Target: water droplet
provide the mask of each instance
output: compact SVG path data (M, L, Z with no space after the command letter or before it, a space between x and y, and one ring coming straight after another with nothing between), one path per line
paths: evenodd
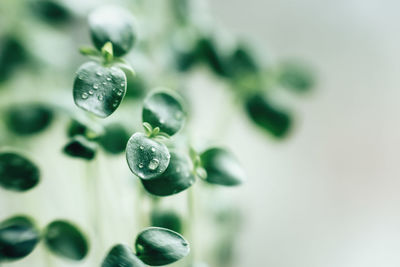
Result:
M94 84L93 87L93 89L98 89L99 88L98 84Z
M118 106L118 103L114 102L116 103L112 103L114 104L112 105L114 108Z
M104 85L107 85L107 83L105 82L101 83Z
M117 95L120 96L122 95L123 91L117 91Z
M152 152L155 152L156 150L153 146L151 149Z
M141 170L144 166L143 163L139 163L138 166Z
M160 119L160 123L163 124L165 121L162 119Z
M96 72L97 77L98 76L102 76L102 73L98 71L99 72Z
M111 78L109 77L106 78L107 81L111 81Z
M94 91L93 93L93 90L89 90L88 93L91 95L93 95Z
M81 99L87 99L88 98L88 94L86 93L82 93L81 97L83 98Z
M144 150L144 146L140 146L140 149L143 150Z
M104 98L105 97L101 94L99 95L98 96L98 100L102 101Z
M169 153L167 156L168 159L171 157Z
M149 164L148 168L151 170L153 170L157 169L159 165L159 161L156 159L152 159Z
M123 87L125 86L125 83L122 83L120 84L122 88Z

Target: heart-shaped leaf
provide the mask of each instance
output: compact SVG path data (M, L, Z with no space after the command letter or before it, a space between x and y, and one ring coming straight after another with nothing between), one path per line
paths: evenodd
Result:
M117 154L121 153L125 150L127 142L129 139L129 135L127 131L122 125L114 123L106 126L103 134L98 140L100 144L104 149L106 151L109 153L113 154Z
M50 124L53 118L53 113L51 109L41 104L30 103L28 104L22 104L10 107L10 108L6 113L6 121L8 128L14 133L20 135L29 135L37 133L46 129Z
M256 94L250 97L246 100L245 107L248 115L255 124L273 135L278 138L284 138L288 133L290 129L291 123L291 117L286 113L277 109L270 103L260 94Z
M140 233L137 237L135 245L136 251L136 255L146 264L153 266L158 266L170 264L179 260L186 256L190 250L188 242L179 234L173 231L164 228L154 227L149 227Z
M87 160L91 160L95 157L97 148L95 144L85 139L85 138L81 136L77 136L75 137L69 141L63 149L64 153L72 157L82 158Z
M62 257L78 261L83 259L87 255L89 248L88 242L85 237L79 229L75 226L69 222L61 220L57 220L49 224L46 228L44 236L47 247L55 254Z
M151 214L151 225L155 227L160 227L164 228L180 233L182 232L182 222L180 217L175 211L169 210L154 209Z
M112 114L119 106L126 92L126 87L127 85L125 73L120 69L116 67L107 67L95 62L87 62L78 69L76 78L74 84L73 93L75 104L79 107L94 114L95 115L104 118Z
M40 172L38 168L35 164L25 157L16 153L12 152L0 152L0 185L6 189L20 192L29 190L38 184L40 177Z
M146 190L150 193L159 196L167 196L171 195L176 194L188 188L195 182L195 178L192 172L192 165L188 157L179 154L174 152L170 152L171 158L168 167L165 172L155 178L147 179L146 180L142 179L141 180Z
M164 172L167 168L169 164L170 160L170 154L167 147L163 144L159 142L149 138L142 133L136 133L132 135L127 144L126 151L126 156L128 165L131 171L141 179L150 179L158 176Z
M144 101L142 116L143 122L147 122L154 128L159 127L160 131L165 133L171 136L178 132L182 127L184 123L186 117L186 113L181 103L180 97L171 91L164 90L153 93Z
M100 50L107 42L111 42L113 46L115 56L119 57L129 52L133 45L136 39L136 35L134 27L133 18L127 11L115 6L104 6L98 8L91 13L89 17L89 24L92 40L97 49Z
M4 261L20 259L26 256L32 252L40 239L40 233L36 228L33 221L29 218L24 216L18 216L7 219L0 224L0 262Z
M133 253L132 249L127 246L128 245L119 244L112 247L112 248L108 253L102 264L102 267L145 267L144 263Z
M227 150L220 148L210 148L201 154L201 162L203 166L207 173L206 181L213 184L217 184L227 186L233 186L241 184L245 179L245 174L237 159L229 152Z

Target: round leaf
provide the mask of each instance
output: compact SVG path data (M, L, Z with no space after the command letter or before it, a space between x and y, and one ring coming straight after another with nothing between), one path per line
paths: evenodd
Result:
M21 41L16 36L10 35L4 35L0 37L0 83L6 81L11 78L14 73L18 70L20 66L28 62L29 60L29 56L26 49Z
M91 160L95 157L96 153L96 145L87 140L81 136L76 136L70 141L66 145L63 150L66 154L72 157L82 158L84 159Z
M118 244L113 247L108 253L102 264L102 267L122 267L120 266L127 267L145 267L144 263L133 253L132 249L127 246L122 244Z
M186 115L181 102L180 97L176 95L172 92L164 91L160 91L152 94L145 100L143 107L142 120L150 124L154 128L159 127L161 132L163 132L171 136L178 132L182 127L184 123Z
M15 153L11 152L2 152L0 155L0 185L6 189L20 192L29 190L38 184L40 177L40 172L38 168L35 164L25 157Z
M262 95L256 94L246 100L246 105L245 107L248 115L256 125L267 131L273 135L278 138L284 138L288 133L290 129L291 123L291 117L286 113L282 111L278 110L267 101Z
M217 184L227 186L233 186L241 184L245 179L245 174L242 168L236 158L229 152L221 148L210 148L201 154L201 161L203 166L207 173L206 181L213 184Z
M98 8L91 13L89 17L89 24L92 40L97 49L100 50L107 42L111 42L113 46L115 56L119 57L129 52L133 45L136 39L136 34L134 28L133 17L127 12L119 7L111 6L105 6Z
M87 62L78 69L76 78L74 84L73 94L75 103L78 107L90 112L97 116L104 118L112 114L117 109L125 94L127 85L125 73L120 69L116 67L107 67L95 62Z
M164 228L180 233L182 232L182 222L180 216L175 212L171 210L166 210L154 209L152 213L151 214L151 225L156 227L160 227Z
M53 25L59 23L66 23L70 21L72 17L72 15L70 11L58 1L52 0L36 0L30 2L31 10L37 16L41 19L48 23Z
M78 261L83 259L87 255L89 248L88 242L84 236L78 228L72 224L66 221L58 220L59 221L54 221L47 226L44 236L47 247L54 253L59 256L62 257Z
M119 124L111 124L105 127L105 129L104 134L100 137L99 142L102 147L109 153L113 154L117 154L121 153L125 150L127 142L129 138L129 134L123 126Z
M150 193L159 196L167 196L171 195L176 194L188 188L195 182L195 178L192 172L192 165L188 157L179 154L174 152L170 152L171 158L168 167L165 172L158 176L154 178L144 180L144 179L141 180L146 190Z
M7 219L0 224L0 262L3 261L14 260L22 258L26 256L32 252L40 239L40 233L36 228L32 220L29 218L21 216L18 216Z
M136 133L132 135L127 144L126 151L126 156L128 165L131 171L136 175L142 179L150 179L158 176L164 172L167 168L169 164L170 160L170 153L165 145L149 138L145 135L141 133Z
M136 255L146 264L153 266L158 266L170 264L179 260L184 257L188 254L190 250L188 242L179 234L173 231L163 228L154 227L150 227L141 232L137 237L135 245L136 251Z
M31 104L22 104L13 106L7 111L6 116L6 123L8 128L14 133L20 135L29 135L34 134L46 129L50 124L53 118L53 113L51 109L43 105L39 104L29 103Z

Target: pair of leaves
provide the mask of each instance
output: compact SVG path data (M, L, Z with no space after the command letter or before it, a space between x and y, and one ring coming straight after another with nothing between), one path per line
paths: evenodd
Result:
M34 249L41 239L41 235L34 222L31 218L24 216L16 216L5 220L0 225L0 262L20 259L30 254ZM89 247L85 238L79 229L69 222L59 220L51 222L45 229L43 237L46 245L49 250L58 256L74 260L81 260L87 255Z
M164 228L154 227L150 227L138 234L135 244L136 256L133 252L127 245L118 244L110 250L103 262L102 267L115 267L119 266L142 267L146 264L152 266L158 266L170 264L179 260L186 256L190 250L188 242L179 234L173 231Z
M39 183L40 177L40 172L38 167L30 160L24 156L14 152L0 152L0 185L6 189L19 192L23 192L28 190L34 187Z

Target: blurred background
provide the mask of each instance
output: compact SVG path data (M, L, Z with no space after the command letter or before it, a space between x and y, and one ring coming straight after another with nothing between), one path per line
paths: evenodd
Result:
M182 85L182 77L166 74L167 59L162 56L164 50L156 48L150 61L141 54L146 48L141 46L128 57L138 72L150 76L151 85L185 86L180 90L191 106L191 119L188 128L192 139L227 146L233 151L248 173L248 182L236 188L218 188L211 193L241 209L240 226L234 226L232 266L317 267L400 267L400 196L398 192L400 184L399 150L395 148L400 144L400 127L397 121L399 110L400 36L398 32L400 2L387 0L340 0L336 1L294 0L269 1L265 0L215 0L208 3L207 10L217 34L228 40L233 36L251 44L265 65L287 59L296 59L306 62L312 69L316 78L315 87L305 94L295 94L285 91L274 92L274 98L292 114L294 119L290 134L283 140L268 135L249 121L241 106L226 100L232 97L225 83L202 68L186 74ZM11 32L27 45L41 67L27 74L17 70L13 79L1 84L0 103L3 108L14 102L40 100L57 103L74 111L71 91L74 72L85 59L77 53L79 46L91 43L86 30L78 25L84 25L86 13L103 1L68 1L67 5L79 19L58 24L55 20L48 23L23 16L23 1L3 0L0 4L0 27L2 34ZM55 218L70 218L90 233L87 201L84 187L84 163L74 161L61 154L54 155L55 147L59 152L66 142L65 127L69 120L60 116L49 131L28 140L8 137L2 134L0 140L2 146L14 146L29 152L42 168L43 176L40 187L22 195L0 190L0 219L21 213L32 215L42 227ZM103 189L110 185L109 177L126 176L113 191L101 196L106 243L119 242L132 243L136 225L126 225L135 220L130 203L138 203L128 187L135 182L122 157L102 156L98 162ZM138 31L145 40L147 27L157 33L158 12L163 10L163 3L155 1L117 1L131 8L132 13L138 17ZM105 120L113 121L136 117L129 132L139 130L140 114L140 101L131 98L121 113ZM45 250L38 250L23 260L3 266L43 266ZM197 226L200 247L207 247L212 241L207 223L200 220ZM80 263L70 263L52 257L50 266L94 266L90 260ZM107 228L119 223L121 227L116 232L108 233ZM179 204L181 196L177 196L166 206ZM120 192L119 203L115 204L115 192ZM141 20L144 14L154 14L151 18ZM205 199L210 196L203 192L198 194ZM209 215L207 209L197 217ZM113 167L103 167L109 162ZM146 24L150 20L154 20L154 24ZM151 36L153 43L158 37ZM106 251L110 245L100 249ZM1 132L6 132L4 124Z

